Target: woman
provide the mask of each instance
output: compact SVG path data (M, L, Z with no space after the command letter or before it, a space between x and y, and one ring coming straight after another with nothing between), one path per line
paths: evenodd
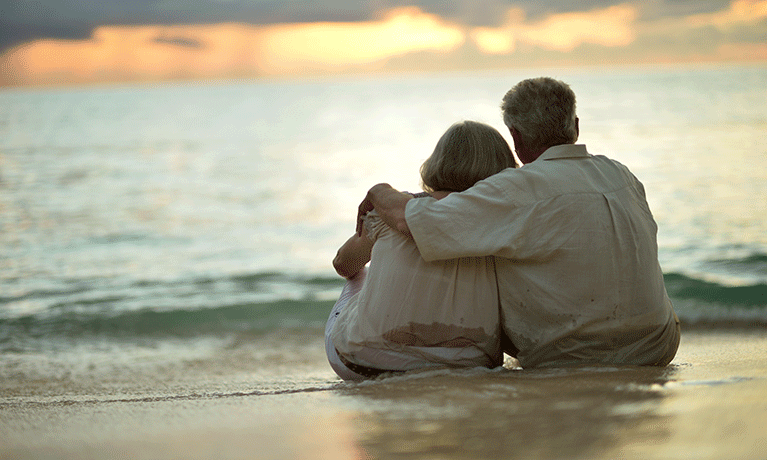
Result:
M493 257L473 257L425 263L414 242L388 227L373 211L365 218L365 225L361 235L354 234L340 249L333 262L336 272L349 279L326 324L326 350L331 366L342 379L357 380L374 377L385 372L410 370L441 366L458 367L496 367L502 363L500 318L494 261ZM482 123L466 121L454 124L441 137L432 154L420 168L425 195L440 199L451 192L466 190L477 182L515 164L510 148L498 131Z

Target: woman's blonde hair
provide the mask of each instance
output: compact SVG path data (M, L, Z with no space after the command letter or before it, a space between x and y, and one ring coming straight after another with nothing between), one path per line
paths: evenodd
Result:
M508 143L496 129L488 125L472 121L462 121L452 125L440 138L432 154L420 167L423 189L429 192L440 191L451 191L458 192L466 190L479 181L510 167L517 167Z

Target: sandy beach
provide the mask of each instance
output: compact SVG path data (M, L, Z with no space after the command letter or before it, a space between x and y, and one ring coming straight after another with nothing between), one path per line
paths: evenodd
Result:
M258 370L260 358L251 347L240 347L223 361L190 360L183 368L162 369L157 363L73 371L56 379L4 378L0 395L0 459L168 458L291 459L443 458L448 459L571 458L676 459L765 459L767 452L767 336L764 330L686 330L676 359L667 369L600 367L529 370L501 369L490 371L433 371L385 378L360 384L340 383L322 360L321 336L286 345L307 352L266 376Z

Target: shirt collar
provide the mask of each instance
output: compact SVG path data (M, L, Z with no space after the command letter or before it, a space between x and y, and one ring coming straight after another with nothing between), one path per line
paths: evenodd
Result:
M548 148L536 161L541 160L551 160L571 158L587 158L589 155L584 144L563 144Z

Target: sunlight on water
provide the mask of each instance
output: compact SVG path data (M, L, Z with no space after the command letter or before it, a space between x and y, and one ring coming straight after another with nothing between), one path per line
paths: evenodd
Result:
M767 186L765 148L767 134L767 101L764 97L767 75L762 68L746 68L740 73L731 69L709 70L664 70L648 74L632 73L607 76L597 84L590 80L572 84L579 97L582 139L593 153L603 153L626 164L644 183L648 199L659 226L660 257L664 270L717 278L729 283L766 282L767 274L763 272L729 274L711 271L708 261L728 258L737 259L763 253L767 243L767 222L761 217L767 213Z
M428 369L356 384L338 380L325 357L323 326L344 282L330 266L337 248L353 232L356 207L370 185L384 181L413 192L419 188L418 169L446 128L462 118L493 124L509 139L497 107L503 94L517 81L540 73L497 72L280 82L256 81L0 91L0 410L0 442L10 457L83 457L82 452L128 452L133 457L162 458L172 451L204 457L241 457L244 451L273 458L323 454L330 458L455 456L454 452L472 452L476 458L660 458L682 454L692 458L754 458L763 440L767 309L767 109L767 67L550 70L545 72L571 83L578 97L581 139L593 154L604 154L625 163L642 181L659 227L659 249L667 290L684 327L680 350L670 367L598 366L522 370L512 357L497 369Z
M419 191L418 169L444 131L457 120L472 119L493 125L508 139L499 110L500 97L519 79L540 74L492 72L285 82L246 82L1 91L0 96L0 279L3 315L13 318L79 306L106 310L210 308L277 299L318 298L308 279L335 280L321 300L331 299L341 284L330 263L338 246L353 232L356 208L369 186L385 181L402 190ZM767 69L753 67L666 69L617 69L611 72L550 70L546 72L571 84L577 95L582 139L593 154L604 154L625 163L642 181L659 227L660 258L664 271L728 286L767 283L763 260L767 250L767 179L767 138ZM272 273L289 278L282 291L250 292L248 285L229 285L229 280ZM219 280L213 290L199 280Z

